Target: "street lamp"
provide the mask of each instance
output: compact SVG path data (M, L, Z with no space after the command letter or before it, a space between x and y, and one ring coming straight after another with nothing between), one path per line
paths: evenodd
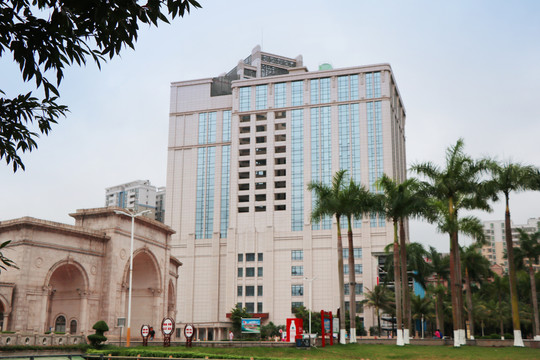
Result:
M312 282L318 277L314 277L310 279L306 277L304 277L305 282L306 281L309 281L309 338L311 343L311 321L312 303Z
M131 311L132 289L133 256L134 234L134 222L135 218L142 215L146 213L150 213L150 210L146 210L136 213L134 211L130 212L117 210L114 210L115 213L131 217L131 230L130 253L129 276L128 299L128 309L127 322L126 345L128 347L130 347L130 333Z

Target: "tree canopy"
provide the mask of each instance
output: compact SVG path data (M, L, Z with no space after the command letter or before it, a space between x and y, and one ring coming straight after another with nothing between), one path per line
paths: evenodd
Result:
M90 58L100 67L101 63L118 55L124 47L134 48L139 29L139 23L157 27L160 22L169 23L168 16L173 19L178 16L182 17L193 8L201 8L200 4L195 0L149 0L144 5L132 0L8 0L0 2L0 58L11 52L13 61L19 66L23 82L34 80L36 90L10 98L4 89L0 89L0 159L13 166L13 171L25 168L20 154L37 148L39 133L47 135L59 118L68 112L68 106L57 103L60 95L58 88L64 76L64 69L72 65L84 65ZM43 91L41 95L35 94L39 88Z

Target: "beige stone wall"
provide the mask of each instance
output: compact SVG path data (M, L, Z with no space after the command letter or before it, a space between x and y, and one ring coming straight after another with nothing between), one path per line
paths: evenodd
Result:
M120 328L116 327L118 317L127 317L127 302L130 252L131 218L114 213L115 208L79 210L72 215L75 219L75 226L31 218L23 218L0 222L0 241L13 240L4 254L14 260L20 269L10 268L2 273L2 281L13 284L13 297L8 298L5 293L10 286L0 284L0 300L3 304L3 308L11 310L3 329L26 333L41 333L55 327L58 316L63 316L66 321L64 333L72 332L70 326L73 320L78 325L74 334L93 334L92 325L99 320L106 321L110 329L108 334L114 337L120 334ZM136 218L135 225L132 305L132 336L137 336L141 325L146 322L157 328L166 314L169 292L169 283L177 284L177 268L181 263L177 260L171 261L170 250L170 237L173 231L157 221L145 218Z

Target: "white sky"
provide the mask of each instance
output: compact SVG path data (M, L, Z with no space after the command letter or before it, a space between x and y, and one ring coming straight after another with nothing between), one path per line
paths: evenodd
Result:
M23 156L27 170L13 174L11 166L0 165L0 220L29 216L73 224L69 214L77 209L104 206L104 188L137 179L147 179L157 186L165 186L170 82L216 76L231 69L259 43L266 52L292 57L302 54L308 70L316 70L321 63L330 62L335 68L382 63L391 63L407 112L407 163L430 161L443 164L444 150L462 136L465 140L465 151L474 157L491 156L540 166L540 1L528 1L374 1L307 1L199 0L204 7L183 18L155 29L142 26L136 50L126 49L121 56L103 65L100 72L94 64L67 69L61 88L61 99L72 111L54 127L50 135L39 140L37 150ZM540 216L540 193L527 192L511 197L511 208L514 223L525 223L528 218ZM433 245L441 251L448 251L447 236L437 234L433 226L415 220L411 225L411 240ZM20 74L7 55L0 62L0 88L11 96L23 90ZM483 220L504 219L504 207L496 203L493 213L474 213Z

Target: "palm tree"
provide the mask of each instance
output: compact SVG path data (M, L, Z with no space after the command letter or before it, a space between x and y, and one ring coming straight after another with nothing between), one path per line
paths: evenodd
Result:
M311 217L314 221L319 221L322 216L336 216L337 238L338 264L338 278L340 302L340 343L345 344L346 333L345 310L344 287L343 252L341 226L341 217L347 207L343 204L350 200L344 197L345 177L346 170L339 170L333 177L331 186L318 182L310 182L307 188L311 191L317 200L312 210Z
M467 306L467 310L470 329L470 339L474 341L474 313L472 296L471 281L477 281L479 282L488 278L491 274L489 261L480 253L481 243L474 243L466 248L462 248L461 257L464 271Z
M538 264L540 256L540 231L531 234L527 233L524 229L518 228L520 247L515 249L514 258L518 268L527 266L530 280L531 292L531 299L534 318L534 334L535 340L540 340L540 326L538 308L538 303L536 287L534 264Z
M432 321L433 317L433 304L429 297L422 297L418 295L413 295L411 299L411 305L412 319L421 321L421 329L425 328L424 327L423 321Z
M430 246L427 256L430 262L431 273L436 277L436 284L432 290L432 292L436 297L435 309L436 315L436 329L444 329L444 324L443 297L446 292L446 288L443 284L443 281L448 281L449 271L449 257L441 255L434 247Z
M462 309L463 303L461 290L462 285L458 235L458 213L460 209L481 209L486 210L490 209L487 200L488 195L484 184L479 180L487 166L485 161L476 162L463 152L464 143L460 138L455 145L448 148L446 152L446 163L444 169L430 162L412 165L412 170L421 175L425 176L429 181L424 183L431 196L438 200L440 205L436 207L440 211L443 204L446 209L445 214L446 223L444 227L450 238L450 277L452 300L452 313L454 333L454 346L458 347L465 343L465 331L463 326Z
M349 185L343 189L340 203L343 205L343 209L342 214L347 217L348 232L347 230L349 254L348 258L349 276L349 301L350 307L349 311L350 319L350 343L356 343L356 284L355 265L354 248L352 226L352 222L353 216L361 219L363 215L372 211L375 206L375 198L373 194L368 191L365 187L356 183L351 178Z
M385 308L389 306L392 302L392 297L391 293L385 286L381 285L377 285L371 290L367 289L367 291L365 294L365 299L361 303L366 306L375 308L375 311L377 315L378 325L378 333L381 334L380 310Z
M404 220L409 217L417 217L425 214L427 206L426 198L421 191L420 183L415 178L407 179L399 184L384 173L383 176L377 181L376 186L384 192L378 196L379 202L379 210L385 214L386 218L392 221L394 228L394 277L396 304L397 328L397 345L401 346L409 342L410 317L409 314L410 308L407 269L407 258ZM400 228L398 244L398 224ZM402 321L405 327L402 332Z
M494 193L494 199L497 199L497 193L503 193L505 198L505 238L507 255L508 259L513 259L513 244L509 203L509 197L511 192L516 192L537 189L540 182L538 169L534 167L511 162L499 163L492 161L489 164L492 180L490 184ZM515 265L513 261L508 261L508 267L512 314L514 333L514 346L524 347L521 332L519 313L519 305L517 292L516 275Z

